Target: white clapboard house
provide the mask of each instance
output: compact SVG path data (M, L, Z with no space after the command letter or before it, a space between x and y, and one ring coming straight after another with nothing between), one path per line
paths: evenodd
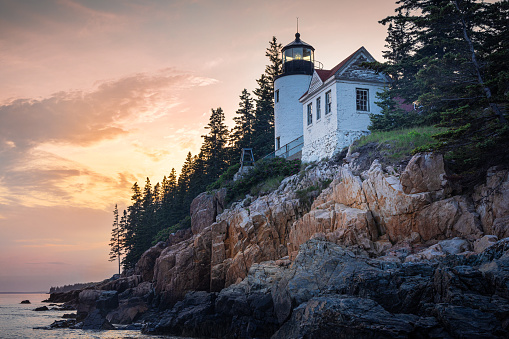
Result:
M377 92L381 92L388 83L388 78L369 69L362 67L361 63L376 61L363 46L330 70L320 69L314 59L314 48L300 39L300 34L296 33L294 41L282 48L283 65L282 74L276 78L274 84L275 140L276 156L301 157L303 161L313 161L332 156L336 152L348 146L356 139L368 133L369 117L370 113L380 113L381 109L375 104Z

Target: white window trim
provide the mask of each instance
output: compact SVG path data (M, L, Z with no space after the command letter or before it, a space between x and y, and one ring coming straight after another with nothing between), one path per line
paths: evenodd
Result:
M322 113L321 106L322 108L321 101L321 97L317 97L316 100L316 120L317 122L321 120Z
M313 123L313 117L312 102L311 102L307 104L307 126L311 126Z
M362 113L370 112L369 93L369 89L365 88L356 88L356 102L355 100L356 110L357 112ZM365 101L366 107L366 109L365 110L361 109L359 109L359 102L358 95L360 91L365 91L366 95Z
M332 92L333 91L329 90L325 93L325 114L326 116L332 113ZM328 101L327 102L327 97L330 100Z

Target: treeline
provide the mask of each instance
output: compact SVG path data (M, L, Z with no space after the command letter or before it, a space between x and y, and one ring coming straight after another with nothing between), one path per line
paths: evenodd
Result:
M255 159L258 159L274 150L274 115L273 80L281 71L281 45L274 36L266 52L269 62L264 72L257 81L257 87L253 92L254 97L245 89L241 92L239 106L234 119L235 126L230 130L225 123L225 116L222 108L212 109L208 125L204 128L209 132L203 136L203 142L198 154L192 155L189 151L178 178L174 168L159 182L153 185L148 177L143 187L135 183L132 187L131 205L120 214L115 205L112 234L110 244L110 261L118 260L119 268L129 269L133 267L145 250L149 248L161 232L166 233L190 226L189 211L191 202L198 194L206 190L207 186L215 182L231 165L239 162L242 148L253 148Z
M67 292L69 291L83 289L94 285L98 283L96 282L90 282L88 283L78 283L67 285L53 287L50 287L49 293L54 293Z
M382 114L371 116L371 130L388 130L419 125L437 125L442 132L434 136L436 143L415 150L420 151L432 150L443 152L450 167L461 175L464 186L471 187L481 179L487 168L494 165L509 164L509 131L507 105L509 98L509 1L499 1L491 3L475 0L399 0L396 14L379 21L388 27L387 49L384 53L386 63L374 63L370 66L388 75L391 80L390 88L379 96ZM400 109L398 98L415 105L417 109L409 113Z

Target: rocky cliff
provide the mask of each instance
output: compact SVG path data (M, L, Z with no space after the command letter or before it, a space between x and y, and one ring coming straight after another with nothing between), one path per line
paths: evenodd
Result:
M416 154L403 169L382 165L376 160L367 165L357 153L336 162L324 162L310 165L300 174L284 179L277 190L261 197L248 197L225 209L224 190L199 195L191 205L192 230L181 231L145 252L136 267L134 276L123 278L99 288L117 291L120 307L103 312L110 321L127 323L146 318L146 332L215 337L271 337L279 338L320 337L412 337L418 334L422 337L505 337L509 329L509 252L508 240L500 240L509 236L509 182L507 168L490 168L486 183L461 196L453 178L446 173L442 156L434 154ZM321 192L321 187L332 180L331 184Z

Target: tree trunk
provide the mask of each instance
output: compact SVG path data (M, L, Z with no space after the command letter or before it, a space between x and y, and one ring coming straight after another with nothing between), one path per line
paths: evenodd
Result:
M490 108L494 111L498 118L500 123L506 124L507 122L503 114L500 109L496 103L492 102L492 96L490 88L486 86L482 77L479 64L478 64L473 44L468 34L466 25L463 14L459 7L457 0L453 0L453 2L460 15L462 26L464 38L468 45L469 49L471 53L471 59L477 76L477 80L483 89L488 100Z

